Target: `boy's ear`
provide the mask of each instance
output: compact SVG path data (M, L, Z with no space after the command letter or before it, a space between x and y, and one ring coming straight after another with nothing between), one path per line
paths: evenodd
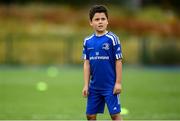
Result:
M90 26L92 26L92 21L89 21Z

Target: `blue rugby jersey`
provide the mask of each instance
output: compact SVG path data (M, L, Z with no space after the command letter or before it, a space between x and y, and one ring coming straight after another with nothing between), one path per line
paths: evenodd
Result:
M83 50L83 59L88 60L89 60L90 64L90 73L91 77L90 81L90 85L89 85L91 89L104 90L113 90L115 84L116 78L116 70L115 63L116 59L122 59L122 54L120 42L118 38L115 34L111 32L107 32L107 33L101 36L97 36L94 34L84 39Z

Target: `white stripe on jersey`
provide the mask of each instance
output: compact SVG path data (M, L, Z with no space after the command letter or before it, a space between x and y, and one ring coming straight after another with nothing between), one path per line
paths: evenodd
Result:
M113 36L114 39L116 44L120 44L119 37L114 34L111 32L107 33L112 36Z
M122 54L116 54L116 59L118 59L122 58Z
M110 38L112 41L114 46L115 44L116 46L115 42L114 37L113 39L112 35L106 34L106 36Z
M118 55L116 53L116 59L118 59Z
M94 34L90 36L85 38L84 41L84 45L85 45L87 40L91 39L94 35Z
M83 59L87 59L86 56L86 54L83 54Z

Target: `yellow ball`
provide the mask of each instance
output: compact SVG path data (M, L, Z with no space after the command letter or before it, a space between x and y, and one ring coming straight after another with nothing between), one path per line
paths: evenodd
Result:
M125 108L121 108L121 115L128 115L129 114L129 110Z
M44 82L38 82L36 86L37 90L40 91L46 91L48 87L46 83Z

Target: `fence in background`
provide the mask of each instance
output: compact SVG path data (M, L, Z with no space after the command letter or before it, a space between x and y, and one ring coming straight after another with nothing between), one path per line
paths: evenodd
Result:
M60 36L62 35L27 35L17 34L15 35L11 34L6 35L0 38L0 64L6 64L27 65L31 65L62 64L82 64L82 58L81 60L82 52L82 45L84 36L82 35ZM180 43L178 40L170 38L170 39L147 38L129 37L125 40L121 40L122 48L124 59L123 58L124 63L129 64L180 64L180 55L179 57L180 49Z
M12 34L5 37L0 40L0 63L3 64L54 64L80 64L81 62L82 40L74 36L65 37L54 35L26 35L12 35Z

